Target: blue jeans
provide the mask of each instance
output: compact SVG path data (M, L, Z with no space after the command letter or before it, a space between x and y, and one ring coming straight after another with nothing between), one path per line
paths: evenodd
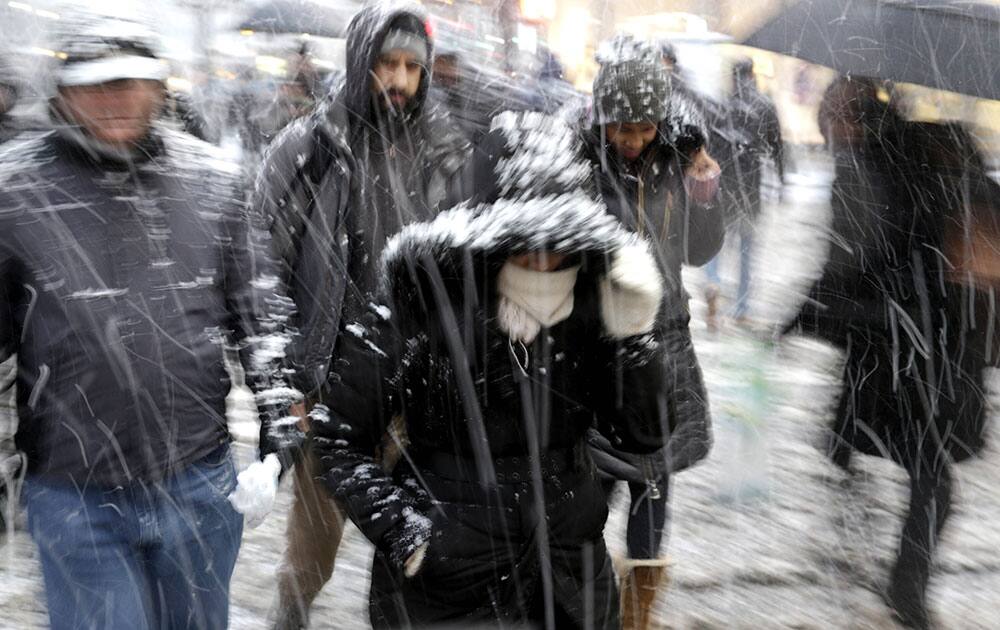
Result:
M739 283L736 300L731 313L733 317L739 318L747 315L749 310L749 304L751 277L752 253L754 234L754 225L751 221L744 219L739 222L739 226L734 232L740 238L739 255ZM721 280L718 269L721 251L705 267L709 282L717 286L721 285Z
M29 531L38 545L52 629L136 629L169 628L226 629L228 622L229 585L241 541L244 519L231 506L226 498L236 485L235 466L227 443L203 459L157 483L134 482L123 487L79 487L72 483L28 476L24 491Z

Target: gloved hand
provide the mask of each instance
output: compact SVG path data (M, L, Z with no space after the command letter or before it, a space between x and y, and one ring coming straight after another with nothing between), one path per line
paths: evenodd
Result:
M615 251L611 266L599 285L602 318L607 334L614 338L622 338L647 333L653 329L663 296L663 283L659 268L645 241L639 241Z
M277 456L273 453L267 455L263 461L254 462L238 475L236 489L227 497L235 509L245 516L245 523L248 528L255 528L261 524L274 505L281 465Z
M690 158L690 163L684 170L684 184L690 199L697 204L708 204L714 200L720 187L721 169L718 164L702 146Z

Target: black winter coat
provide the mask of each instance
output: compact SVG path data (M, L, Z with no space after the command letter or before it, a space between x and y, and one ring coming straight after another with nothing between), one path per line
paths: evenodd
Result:
M716 204L700 205L688 200L682 180L687 157L706 144L707 133L700 105L682 90L671 94L668 118L661 122L657 137L635 164L625 164L605 142L599 126L586 133L586 147L600 192L609 209L626 227L650 238L656 247L666 281L663 316L668 325L664 333L668 351L666 392L676 425L663 452L646 459L659 477L688 468L703 459L711 448L712 440L708 398L689 330L688 295L683 285L681 273L682 264L702 266L719 252L725 236L725 224L721 207ZM590 440L597 453L595 458L602 471L612 476L633 481L642 481L648 473L635 456L619 451L595 434Z
M423 16L400 9L388 11L377 5L362 10L352 21L347 34L348 63L345 79L313 114L290 125L268 149L251 205L269 218L277 258L282 265L282 277L298 310L292 321L299 333L288 355L296 373L296 387L319 399L328 381L336 340L343 331L343 324L358 318L367 306L367 298L377 290L377 263L386 240L407 223L431 218L438 210L450 207L468 196L462 169L467 164L471 146L443 107L427 100L429 77L425 70L412 109L404 120L388 121L373 104L370 90L371 72L387 30L394 20ZM428 58L434 57L428 40Z
M330 399L329 417L314 416L315 448L324 469L325 486L342 502L352 520L379 549L372 591L373 624L394 626L407 616L414 623L532 618L521 600L545 593L551 578L558 607L581 625L584 614L582 583L599 582L597 627L616 624L613 580L602 540L605 502L582 438L596 420L620 449L649 453L662 446L670 421L662 391L664 357L659 332L622 339L609 339L603 332L596 281L603 276L606 256L632 239L598 203L578 192L526 201L501 200L491 206L463 207L439 215L434 222L407 227L389 246L383 259L386 304L350 326L341 346L341 382ZM569 253L581 262L572 316L540 334L530 346L511 341L496 325L496 273L509 255L542 248ZM404 454L405 464L387 474L372 457L391 418L402 415L410 443ZM397 569L429 532L434 531L422 572L408 582ZM547 535L552 547L551 570L537 563ZM595 553L590 576L581 552L586 545ZM518 460L524 463L519 473L506 475L503 471ZM396 604L398 591L404 594L405 614ZM526 471L529 462L539 463L539 469ZM453 463L441 470L441 460Z
M962 237L970 215L985 214L997 220L996 201L1000 189L980 167L973 167L976 149L966 133L954 126L904 123L856 151L838 155L832 199L833 215L829 260L793 325L847 350L844 390L836 428L837 435L862 452L890 458L908 467L935 462L944 453L959 461L981 450L985 420L982 370L997 361L996 314L992 290L979 289L954 273L954 236Z
M141 148L143 157L127 162L97 157L67 132L35 134L5 145L0 153L0 360L17 354L18 448L28 454L28 472L77 483L112 485L138 479L154 481L210 453L229 438L225 412L229 383L220 343L226 339L241 344L248 384L257 392L267 435L294 395L285 388L276 362L286 338L280 323L291 309L277 291L264 231L253 225L239 196L238 168L222 159L211 146L179 133L155 127ZM280 445L265 439L262 455Z

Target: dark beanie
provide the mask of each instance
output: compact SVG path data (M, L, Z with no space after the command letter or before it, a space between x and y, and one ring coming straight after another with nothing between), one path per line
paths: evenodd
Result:
M667 116L668 74L660 59L659 51L650 44L627 35L620 35L600 45L596 60L601 64L593 88L594 105L597 114L596 120L599 124L622 123L634 123L647 121L658 122Z
M381 51L385 53L392 49L401 49L411 51L421 64L426 66L429 61L429 37L426 26L418 17L412 14L402 14L392 20L382 40Z

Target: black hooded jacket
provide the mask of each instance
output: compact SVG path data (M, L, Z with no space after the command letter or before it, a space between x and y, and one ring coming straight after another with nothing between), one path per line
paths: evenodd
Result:
M132 160L120 161L96 154L81 133L66 129L24 136L0 148L0 360L17 354L18 448L27 454L29 473L78 484L118 485L136 480L155 481L208 454L229 439L225 401L230 388L221 345L225 339L241 344L248 384L257 393L263 420L261 455L280 447L279 420L294 396L284 385L278 363L286 337L281 326L291 307L279 294L264 232L247 213L241 198L238 167L222 158L212 146L185 135L155 126Z
M426 17L417 10L373 5L360 10L347 29L348 62L345 77L330 96L313 114L290 125L269 148L259 177L253 204L269 217L277 255L283 266L282 275L298 311L294 322L300 333L290 353L299 388L319 398L328 378L335 344L344 322L353 320L363 311L377 287L377 262L387 239L409 222L425 219L467 197L462 171L471 148L444 108L428 102L429 73L425 68L410 107L403 117L389 116L376 104L370 91L371 73L388 30L401 21L423 27ZM428 60L432 58L432 44L427 37Z
M602 319L598 288L613 252L638 241L577 184L563 183L561 194L504 197L491 204L460 206L427 223L411 225L393 239L383 255L384 300L348 327L339 356L341 380L330 399L329 409L314 414L314 448L324 468L323 481L361 530L398 567L429 533L432 516L422 470L438 470L431 462L442 459L469 462L469 471L456 482L470 489L498 484L524 493L503 510L525 510L537 500L564 506L547 523L554 532L573 528L574 517L588 524L565 541L566 548L601 538L605 499L600 491L573 494L558 482L559 471L542 468L536 475L523 470L542 453L573 451L588 489L599 488L583 444L585 433L596 422L621 449L651 453L662 446L673 422L663 393L665 355L659 324L650 333L613 338ZM525 344L514 341L497 324L497 274L509 256L529 251L559 251L579 263L572 314ZM402 416L410 443L404 453L406 463L388 474L376 462L373 455L391 418ZM471 552L476 559L499 553L499 563L533 563L536 553L525 549L505 551L501 521L478 521L474 524L491 545ZM498 164L511 167L501 183L502 192L537 180L533 177L519 178L517 171L533 174L532 164L552 165L523 155ZM503 479L491 466L498 459L525 462L520 477ZM578 557L570 573L555 579L565 585L586 569ZM530 139L512 133L512 141L535 147L543 132ZM578 601L566 610L583 611L578 585L568 597ZM590 168L580 163L574 172L586 179ZM439 563L432 544L427 561ZM529 117L516 124L520 130L533 123ZM487 564L488 581L500 581ZM452 522L443 524L445 538L451 533ZM542 544L536 536L530 536L530 545ZM558 168L557 176L573 172L569 169ZM512 602L498 601L498 611Z
M681 280L681 265L702 266L713 258L721 248L725 234L725 223L719 204L699 205L688 199L683 183L683 170L694 151L707 145L707 131L697 104L680 92L671 92L667 118L660 123L656 138L633 164L625 164L607 142L601 126L596 126L585 133L585 147L603 198L609 209L626 227L646 236L656 245L668 284L666 303L668 318L685 327L689 319L687 294Z

